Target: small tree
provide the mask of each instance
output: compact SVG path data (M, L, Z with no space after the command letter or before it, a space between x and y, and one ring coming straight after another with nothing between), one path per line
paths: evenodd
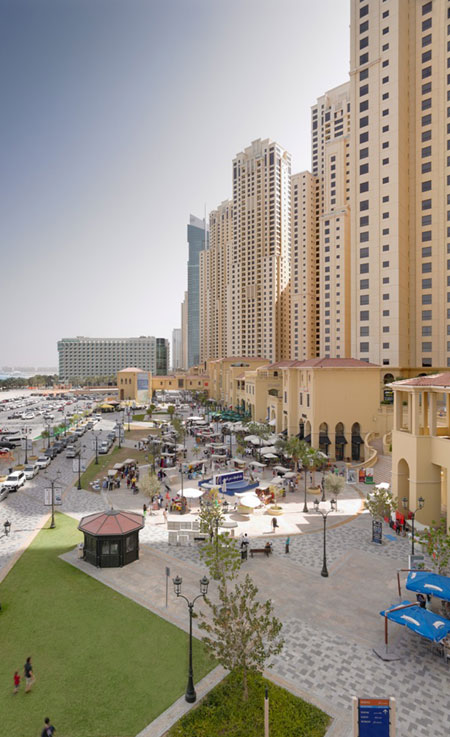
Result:
M147 414L150 418L151 420L153 412L155 411L156 407L154 404L150 404L147 410Z
M392 492L388 489L377 487L375 487L370 493L364 504L365 507L374 518L381 519L385 516L390 516L392 512L395 512L397 508L397 500L393 497Z
M139 484L139 488L142 494L150 499L155 495L159 494L160 490L160 482L157 477L152 468L150 468L149 473L145 474L141 476Z
M339 495L343 490L345 486L345 479L341 476L339 476L333 473L327 473L324 477L324 487L325 491L331 495L331 498L337 499Z
M431 565L437 574L446 575L448 572L450 557L450 537L448 533L447 526L445 518L441 518L439 527L434 520L430 527L422 531L417 535L418 541L425 549L431 560Z
M236 671L242 676L243 698L245 702L248 698L248 673L252 671L261 671L266 667L271 668L269 660L274 655L280 653L284 645L284 641L280 634L283 624L273 615L274 609L271 600L262 603L256 600L258 590L247 573L243 583L236 583L233 589L229 590L224 579L220 581L218 589L218 603L212 603L209 598L204 598L211 611L211 622L202 611L200 628L207 633L202 639L211 655L217 659L222 666L231 671Z
M224 519L224 517L221 508L217 501L212 503L206 503L202 505L199 515L200 529L201 532L208 535L211 542L218 528Z
M220 579L225 582L233 579L239 570L242 562L240 551L236 540L225 534L217 534L215 539L203 544L200 550L200 555L208 568L211 576L215 579Z

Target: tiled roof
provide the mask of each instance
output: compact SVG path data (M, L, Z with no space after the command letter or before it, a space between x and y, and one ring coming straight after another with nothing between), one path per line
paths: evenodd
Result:
M142 515L135 513L117 510L111 510L107 512L95 513L82 518L77 529L91 534L100 536L109 535L122 535L127 534L132 531L138 530L144 527Z
M296 365L298 361L294 359L284 359L266 366L260 368L263 368L261 369L273 370L273 369L289 367Z
M130 367L120 370L120 373L127 372L133 373L138 372L143 372L143 370L139 368L133 367Z
M309 359L302 361L296 361L292 364L294 367L329 368L356 368L379 367L379 365L353 358L318 358Z
M446 387L450 388L450 372L445 372L443 373L425 376L419 376L419 377L395 382L390 385L394 388L401 386L434 387Z

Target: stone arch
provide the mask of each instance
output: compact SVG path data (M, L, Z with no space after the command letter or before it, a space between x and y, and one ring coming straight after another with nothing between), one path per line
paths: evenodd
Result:
M310 444L311 446L311 424L309 420L308 419L305 423L305 430L304 428L305 435L304 440Z
M403 458L398 461L397 468L397 497L398 507L401 511L403 507L402 499L407 497L408 503L408 507L409 509L410 495L410 473L409 466L406 460Z
M344 423L338 422L335 427L335 457L337 461L344 461L345 457L345 447L346 443Z
M361 447L362 443L360 423L355 421L352 426L351 433L351 457L353 461L361 461Z
M322 422L319 427L319 450L327 455L328 455L328 449L330 444L330 440L328 436L328 425L326 422Z
M394 381L394 375L391 373L386 373L383 377L383 383L385 384L390 383Z

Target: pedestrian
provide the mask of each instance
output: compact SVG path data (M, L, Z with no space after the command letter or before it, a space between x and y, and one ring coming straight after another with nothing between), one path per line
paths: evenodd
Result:
M290 538L289 535L286 539L285 544L285 554L289 554L290 550L289 548L290 544Z
M128 475L127 477L127 482L126 480L127 486L128 489L130 486L131 481Z
M44 727L41 733L41 737L52 737L55 731L55 727L54 726L50 724L50 720L47 716L44 721Z
M31 688L35 681L35 677L33 672L33 668L31 662L31 657L28 657L24 666L24 672L25 680L26 684L25 693L28 693L31 689Z
M14 674L13 680L14 682L14 688L13 693L15 694L18 692L20 683L20 676L17 671Z
M163 513L164 522L167 523L167 510L165 509L164 508Z
M147 510L147 506L144 502L143 507L143 511L144 523L145 525Z
M274 516L272 519L272 524L273 532L275 532L275 530L278 526L278 523L276 518Z

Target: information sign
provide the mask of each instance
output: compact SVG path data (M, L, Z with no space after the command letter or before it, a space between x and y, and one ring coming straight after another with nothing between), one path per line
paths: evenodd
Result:
M233 472L222 474L215 475L213 481L214 485L221 485L223 482L230 483L238 481L242 481L244 477L243 471L236 471L238 472Z
M373 520L372 523L372 542L379 544L382 544L382 522L379 520Z
M389 737L390 733L390 704L389 699L359 699L358 708L359 716L358 714L359 737Z
M52 502L52 492L51 488L45 488L44 493L44 505L51 506ZM62 505L62 495L61 490L55 488L54 493L54 505Z

